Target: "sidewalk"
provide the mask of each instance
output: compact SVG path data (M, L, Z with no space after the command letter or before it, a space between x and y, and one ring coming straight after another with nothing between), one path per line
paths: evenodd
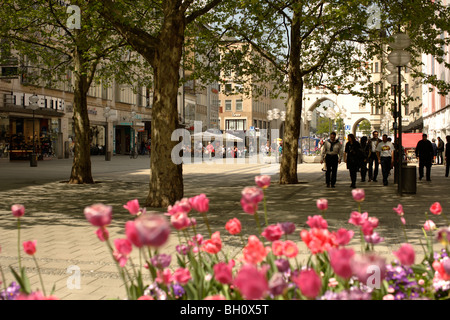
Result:
M10 213L11 204L19 203L26 206L26 214L21 220L22 229L21 241L37 240L37 250L36 255L48 293L55 283L55 295L64 300L95 300L125 297L125 291L114 264L105 244L100 242L94 234L95 230L86 220L83 213L84 207L98 202L114 206L113 222L109 229L111 239L124 236L124 223L132 218L123 206L127 201L137 198L142 205L148 193L149 175L149 156L140 156L136 159L131 159L127 156L114 156L111 161L105 161L103 156L93 156L92 161L93 178L99 183L92 185L69 185L63 182L68 180L72 163L71 159L39 161L38 167L31 168L28 162L0 162L0 219L0 262L9 283L13 280L8 265L17 267L17 239L16 220ZM298 165L300 183L296 185L278 185L278 174L272 175L272 184L266 192L269 224L288 221L297 224L296 232L288 238L297 242L303 257L308 253L298 234L306 225L307 217L317 214L316 199L328 198L329 208L325 214L330 230L336 230L342 227L353 229L347 222L352 211L359 209L351 196L350 179L344 163L339 166L336 189L325 188L324 174L320 164L303 163ZM449 216L450 200L446 195L450 182L449 178L444 178L444 166L432 166L432 182L418 181L416 194L399 197L391 174L388 187L383 187L380 176L377 183L357 182L357 187L365 189L366 199L362 204L362 210L379 219L378 233L385 238L384 242L376 247L377 252L392 260L392 251L397 250L404 238L399 217L391 209L401 203L404 207L408 240L416 246L417 262L421 257L420 239L424 242L421 228L431 204L438 201ZM183 165L186 198L205 192L210 200L210 210L208 217L212 231L220 231L227 253L233 255L241 248L240 238L229 236L224 227L229 218L237 217L242 221L244 238L257 231L253 217L243 213L239 203L242 189L247 186L254 186L254 176L278 171L279 164L223 164L215 165L204 163ZM40 286L33 260L22 253L23 265L27 267L32 289ZM79 270L81 277L80 289L70 287L73 270ZM178 239L175 232L162 252L173 252ZM194 215L199 223L198 230L206 238L208 233L201 217ZM444 225L444 218L428 215L440 227ZM356 234L352 244L358 249L360 235ZM140 261L134 251L132 255L134 264ZM261 205L260 218L264 221ZM155 209L161 213L165 209Z

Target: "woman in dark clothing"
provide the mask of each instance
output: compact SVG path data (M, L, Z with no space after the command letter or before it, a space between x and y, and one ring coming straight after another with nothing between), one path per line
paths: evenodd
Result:
M361 147L362 157L360 165L361 181L362 182L364 182L366 177L367 171L367 165L371 150L369 144L367 143L368 139L366 136L363 136L360 141Z
M356 188L356 179L358 168L360 167L361 159L362 159L360 147L361 148L360 142L358 142L353 134L348 134L348 142L346 143L344 156L344 160L350 173L351 181L352 182L350 186L352 188Z
M446 142L445 149L445 155L446 171L445 176L447 177L449 176L450 166L449 159L450 161L450 135L447 135L446 138L447 144Z

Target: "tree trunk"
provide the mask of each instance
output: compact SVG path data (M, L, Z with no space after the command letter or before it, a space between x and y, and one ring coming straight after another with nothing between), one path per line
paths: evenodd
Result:
M179 79L179 75L182 51L184 40L184 25L183 14L173 16L167 20L162 29L160 37L161 41L152 64L154 71L154 98L152 112L152 126L151 137L152 149L150 165L151 171L149 195L146 200L146 206L153 207L166 207L181 199L184 191L183 184L182 165L175 165L171 158L171 150L180 142L176 141L171 141L171 136L174 130L178 128L178 115L177 102Z
M74 54L74 78L75 82L74 91L73 120L73 125L75 132L74 156L71 174L69 181L72 184L90 184L94 183L91 170L90 149L90 138L89 134L90 128L87 104L87 94L89 87L87 77L87 73L84 66L80 51Z
M286 108L286 113L285 128L283 146L283 155L280 166L280 184L294 184L298 183L297 169L298 151L298 140L300 136L300 125L302 105L303 85L303 78L301 73L300 56L301 49L300 36L300 20L295 10L291 30L291 48L288 72L289 82L288 96Z

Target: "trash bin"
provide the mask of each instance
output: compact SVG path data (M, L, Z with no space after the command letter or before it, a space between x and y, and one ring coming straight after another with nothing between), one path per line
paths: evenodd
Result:
M416 185L417 177L417 167L415 166L402 166L401 178L402 182L402 193L412 194L416 194L416 189L417 183Z

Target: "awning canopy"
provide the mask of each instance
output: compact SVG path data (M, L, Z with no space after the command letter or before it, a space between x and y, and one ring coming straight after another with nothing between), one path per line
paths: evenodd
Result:
M415 130L422 130L423 128L423 117L421 117L419 118L413 122L409 124L402 129L403 132L411 132Z
M422 140L422 133L403 133L402 136L402 144L403 148L416 148L418 141Z

